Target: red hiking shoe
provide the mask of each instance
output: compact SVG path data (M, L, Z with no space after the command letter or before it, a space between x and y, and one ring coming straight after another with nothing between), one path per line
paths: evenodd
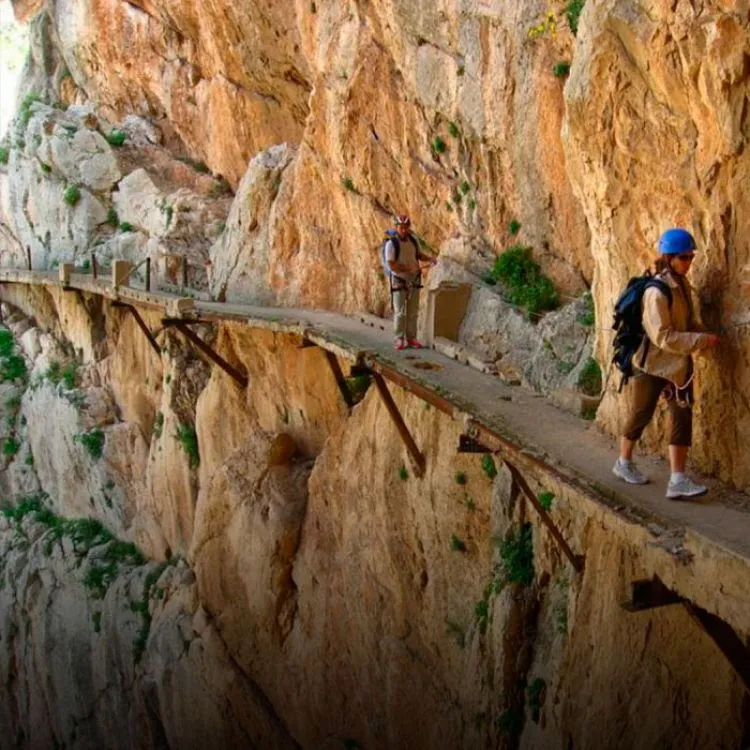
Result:
M396 350L403 350L407 348L407 340L403 338L399 338L394 341L393 348Z
M423 348L422 344L416 339L409 339L408 342L408 346L411 348L415 349L419 349Z

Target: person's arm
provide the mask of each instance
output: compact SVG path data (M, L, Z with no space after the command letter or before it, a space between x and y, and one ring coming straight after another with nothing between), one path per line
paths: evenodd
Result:
M675 354L687 355L699 350L713 346L717 337L706 333L676 331L673 327L670 304L668 298L658 289L653 286L645 290L643 301L643 326L648 337L657 347L665 351Z
M417 239L416 237L413 237L417 251L417 260L426 263L431 266L434 266L437 262L436 258L423 252L421 247L421 243Z
M418 266L414 268L408 265L395 260L396 253L395 251L395 247L392 240L389 240L386 246L386 258L389 268L392 272L397 274L402 273L414 273L419 270Z

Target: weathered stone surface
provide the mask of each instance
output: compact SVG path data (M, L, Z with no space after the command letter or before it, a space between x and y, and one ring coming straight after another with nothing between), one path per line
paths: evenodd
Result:
M250 301L256 304L274 304L278 301L271 286L272 268L275 274L282 272L277 266L271 235L274 222L285 222L285 216L273 217L274 202L283 182L285 171L294 158L295 151L285 145L275 146L260 154L252 160L240 184L223 232L211 250L211 288L215 298L230 301ZM288 275L293 275L293 269L288 269Z
M737 210L737 199L748 179L750 156L744 147L747 125L744 110L748 87L743 60L749 49L747 20L734 5L649 2L643 7L619 0L588 4L566 94L567 104L566 148L568 171L591 229L598 319L608 322L618 293L629 276L640 272L653 261L659 233L671 226L685 226L694 232L700 249L690 277L702 294L701 311L710 328L745 320L749 299L745 269L750 252L747 214ZM720 348L697 363L698 405L692 455L699 465L742 487L750 483L750 463L745 459L750 413L744 400L734 396L749 388L748 337L730 330ZM611 388L599 412L602 424L616 432L622 427L630 399L617 397ZM646 446L666 450L663 425L646 433ZM608 361L612 338L604 331L596 344L600 361Z

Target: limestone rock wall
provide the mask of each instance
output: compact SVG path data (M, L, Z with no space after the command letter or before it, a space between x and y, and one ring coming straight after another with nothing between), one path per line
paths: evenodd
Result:
M746 152L748 79L746 63L749 43L747 9L743 4L681 2L674 6L659 2L614 2L591 3L582 16L580 39L566 91L566 155L569 174L591 230L591 254L595 264L594 289L599 320L607 324L617 293L629 276L641 272L653 259L658 235L669 226L686 226L694 232L700 249L690 277L700 293L700 311L708 329L728 328L721 348L697 363L698 406L694 456L702 467L744 488L748 484L750 465L744 457L750 413L743 393L747 390L748 328L731 328L749 319L747 211L743 211L750 160ZM599 413L602 423L615 431L623 422L625 410L622 399L615 400L612 390ZM602 331L597 349L603 361L610 351L611 336ZM663 427L649 433L651 447L663 443Z
M29 365L29 380L11 382L22 400L14 433L20 445L0 473L8 506L0 522L0 730L23 747L95 747L105 735L111 747L197 747L218 736L229 746L286 747L467 747L658 747L717 741L718 746L739 747L748 734L743 685L710 641L680 606L631 615L621 608L632 580L656 574L671 588L731 625L743 640L749 635L747 564L698 538L642 527L547 477L528 477L535 492L553 492L551 514L574 549L587 555L584 573L576 575L499 464L494 479L479 456L455 452L462 426L396 387L393 395L420 445L429 446L428 472L423 479L414 478L404 449L374 387L347 417L325 358L316 348L299 348L296 337L230 325L202 333L232 362L248 372L249 388L241 392L223 372L187 361L171 340L159 359L118 310L104 308L91 320L76 297L4 288L4 317ZM92 457L75 438L102 393L103 456ZM54 356L82 357L77 388L37 375ZM56 476L36 434L56 415L59 454L76 472ZM194 419L199 466L193 465L178 432L188 418ZM113 448L114 431L140 436L145 449ZM40 491L48 515L28 508L29 494ZM111 336L91 348L93 334L104 326ZM34 324L18 311L25 305L38 311ZM122 539L113 541L94 521L99 521ZM93 504L87 504L91 481L97 483ZM53 652L61 641L76 647Z
M745 130L747 20L741 5L622 0L584 3L574 37L564 3L467 2L287 3L283 9L251 1L235 8L106 0L101 2L15 3L18 17L28 21L34 41L24 89L68 111L55 117L34 104L31 120L11 134L8 177L0 166L2 255L23 264L27 244L37 264L65 256L83 260L95 244L104 257L154 258L163 266L163 280L178 284L178 255L190 256L190 284L219 298L385 313L388 302L376 250L390 214L406 210L431 250L479 277L511 243L528 244L562 294L575 297L592 283L600 330L595 352L601 364L610 361L610 309L623 282L653 260L656 240L665 227L682 223L694 231L703 250L693 273L707 326L716 327L747 322L747 249L741 208L746 180ZM722 349L699 364L694 457L700 466L743 488L750 470L742 452L748 420L746 391L747 328L732 328ZM140 157L114 159L100 136L140 116L127 143L145 145ZM611 388L599 413L599 423L616 433L624 420L628 397L615 399ZM187 165L181 173L170 154L188 157L214 174L198 180ZM81 201L74 212L60 198L70 181L81 182ZM105 228L110 206L136 231L113 233ZM240 190L234 205L206 200L228 183ZM81 128L74 115L84 105L103 125ZM649 448L662 447L664 431L660 422L645 437ZM538 388L561 379L549 373L525 377ZM572 63L568 81L552 73L555 64ZM467 332L467 341L484 337L482 329ZM520 233L510 235L510 220L520 221ZM524 355L512 368L525 371Z

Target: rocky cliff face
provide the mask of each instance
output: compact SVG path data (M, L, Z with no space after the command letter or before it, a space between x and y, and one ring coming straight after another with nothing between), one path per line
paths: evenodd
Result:
M616 747L739 746L748 732L742 683L681 606L633 615L620 608L632 580L652 575L731 625L742 639L749 634L747 565L700 540L641 527L549 478L532 480L535 492L549 492L552 516L574 549L586 552L585 573L575 573L536 516L529 513L504 468L455 450L462 426L398 389L395 398L420 444L432 446L427 475L414 478L383 403L371 388L348 418L321 351L299 347L294 336L223 325L213 336L214 346L248 372L251 386L244 392L218 369L210 374L170 345L159 360L133 325L107 305L87 319L85 300L17 288L3 315L20 342L2 359L3 377L17 356L28 362L28 373L12 378L13 396L6 399L4 496L11 499L0 522L0 575L3 735L17 738L18 747L199 747L217 736L227 747L535 747L612 745L612 726L619 726ZM111 334L89 359L85 342L103 325ZM32 357L20 353L37 337L42 342ZM36 310L34 325L18 311L26 307ZM141 372L141 392L134 392L132 372Z
M619 607L633 579L654 574L749 637L745 564L694 539L663 538L550 482L534 479L534 490L554 493L552 515L588 563L577 576L524 507L503 468L493 480L475 457L455 455L459 427L404 392L395 397L434 459L424 480L410 476L386 413L371 391L348 417L322 355L287 336L229 325L199 331L249 376L247 392L194 356L169 331L161 334L156 355L127 313L92 297L6 286L0 342L4 428L0 491L10 504L0 525L0 733L22 747L409 747L739 747L748 744L748 716L741 683L679 606L631 616ZM613 0L562 5L508 0L244 3L13 1L17 16L29 24L33 47L17 117L0 154L0 264L107 268L112 258L151 259L155 282L220 299L384 314L388 301L376 248L393 212L406 212L439 263L428 282L464 281L473 291L459 340L510 377L546 392L579 384L592 352L608 362L610 310L620 286L652 260L656 238L665 227L682 223L695 231L701 250L692 275L709 326L746 321L748 243L741 203L747 178L747 4ZM697 364L696 461L739 487L748 486L747 337L737 327L720 351ZM563 297L563 308L532 322L482 279L501 252L526 244ZM600 424L616 433L627 405L607 378ZM645 436L651 449L663 447L662 418ZM597 311L594 325L580 294L590 285Z

